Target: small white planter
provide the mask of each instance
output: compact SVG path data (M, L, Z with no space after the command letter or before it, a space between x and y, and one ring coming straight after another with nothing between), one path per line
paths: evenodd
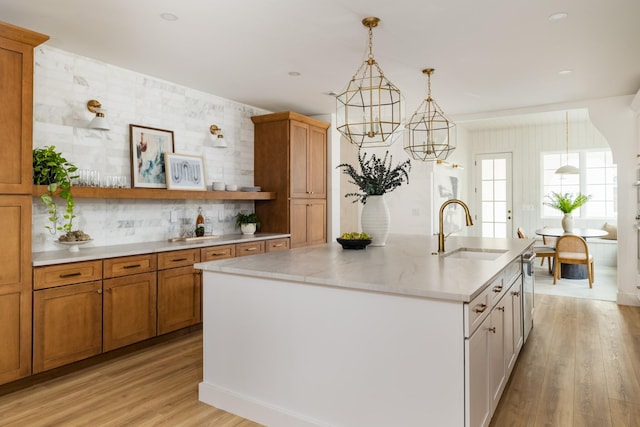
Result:
M251 235L255 233L256 229L256 224L254 223L249 223L247 224L241 224L240 229L241 227L242 234L249 235Z

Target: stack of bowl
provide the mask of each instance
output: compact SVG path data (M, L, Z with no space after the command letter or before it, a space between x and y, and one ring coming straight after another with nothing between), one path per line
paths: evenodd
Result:
M214 181L212 184L212 190L215 191L225 191L225 184L224 182L220 182Z

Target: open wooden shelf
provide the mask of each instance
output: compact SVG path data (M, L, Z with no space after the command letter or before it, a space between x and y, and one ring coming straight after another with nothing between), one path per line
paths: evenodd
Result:
M276 192L211 191L196 191L143 188L118 188L84 187L74 186L72 189L73 198L111 199L138 199L167 200L270 200L276 199ZM47 187L43 185L34 185L32 191L33 197L38 197L45 193Z

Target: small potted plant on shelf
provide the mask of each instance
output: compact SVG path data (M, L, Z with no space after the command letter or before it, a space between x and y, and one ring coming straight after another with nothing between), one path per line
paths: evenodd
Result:
M59 237L59 242L67 242L86 241L90 240L90 236L79 230L73 230L73 219L77 217L74 213L75 205L71 191L73 179L78 178L75 174L77 167L65 159L60 152L55 151L55 146L33 149L33 184L38 185L47 185L47 192L41 196L42 202L47 206L50 225L44 226L53 236L59 231L66 233ZM65 201L66 206L62 218L54 199L56 195Z
M562 226L565 232L572 232L573 228L573 218L571 214L574 210L584 205L591 197L591 195L585 195L579 192L574 198L572 193L564 193L552 192L544 197L549 200L543 203L545 205L561 211L564 215L562 221Z
M241 212L236 215L236 226L240 228L243 234L251 235L255 233L257 227L259 227L260 223L259 219L255 213L245 214Z

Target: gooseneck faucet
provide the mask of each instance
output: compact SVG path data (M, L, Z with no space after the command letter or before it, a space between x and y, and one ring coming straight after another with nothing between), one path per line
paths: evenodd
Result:
M445 237L443 229L443 217L444 209L450 204L456 203L462 206L465 211L466 217L466 226L472 226L473 223L468 206L462 201L458 199L449 199L442 204L440 208L439 215L439 234L438 253L441 254L445 252Z

